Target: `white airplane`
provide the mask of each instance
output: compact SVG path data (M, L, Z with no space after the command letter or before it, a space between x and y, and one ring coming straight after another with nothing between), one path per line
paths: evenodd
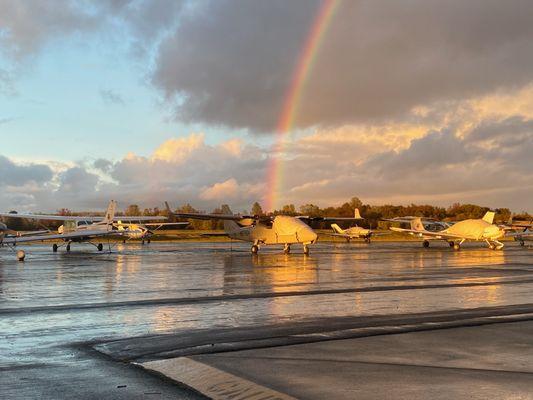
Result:
M130 222L127 222L121 217L114 225L120 233L121 233L128 239L137 239L142 241L142 244L151 242L151 239L155 232L164 226L186 226L190 224L187 222L172 222L164 223L166 222L143 223L135 217L131 217ZM152 218L150 217L140 217L143 218Z
M55 220L63 221L56 234L49 230L37 232L34 234L12 237L3 237L1 244L15 246L19 243L35 242L39 242L52 240L63 241L66 246L66 252L70 251L72 242L86 242L95 246L99 252L103 250L103 243L93 244L92 239L108 236L119 236L131 239L147 237L151 236L152 232L144 226L135 224L127 224L131 221L138 222L143 221L166 220L167 218L162 216L150 217L145 216L137 217L115 217L116 203L113 199L109 204L108 208L104 217L75 216L45 215L37 214L0 213L0 217L17 218L37 220ZM57 252L59 245L54 243L52 247L53 252ZM159 225L163 223L156 223Z
M353 239L364 239L366 243L370 243L371 237L376 235L375 231L361 227L357 225L346 229L342 229L339 225L334 223L330 225L334 232L335 233L326 235L331 236L345 238L348 243ZM359 209L356 208L354 214L354 220L362 220Z
M430 231L425 228L420 217L416 217L410 221L411 229L406 229L394 227L389 228L394 231L405 233L424 239L423 244L424 247L429 247L429 239L438 239L446 241L456 250L459 250L461 245L467 240L478 241L485 241L491 249L502 249L505 245L498 240L506 236L506 228L493 224L495 213L488 211L482 219L469 219L458 222L440 231Z
M173 213L167 203L165 203L169 214L178 218L206 220L224 220L224 225L225 235L233 239L252 243L251 250L252 254L257 254L261 246L266 245L284 245L284 253L290 253L291 245L296 244L302 244L304 254L309 255L309 245L317 242L318 235L310 226L303 222L303 220L314 221L325 221L354 220L354 218L336 218L318 217L296 216L297 217L279 215L275 216L242 215L224 214L179 213Z

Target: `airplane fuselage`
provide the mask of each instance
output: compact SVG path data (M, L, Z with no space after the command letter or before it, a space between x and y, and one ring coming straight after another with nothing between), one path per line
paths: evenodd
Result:
M297 218L286 216L276 216L270 226L260 222L246 226L242 226L232 221L225 221L224 225L226 233L233 239L251 242L255 244L271 245L278 244L290 245L291 244L310 244L315 243L317 239L317 235L312 228Z
M497 226L480 219L469 219L457 223L441 232L459 236L462 238L472 240L490 240L494 241L503 238L505 235L505 231Z

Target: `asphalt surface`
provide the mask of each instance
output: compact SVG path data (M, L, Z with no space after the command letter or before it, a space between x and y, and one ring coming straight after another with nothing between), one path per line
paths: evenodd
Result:
M308 342L318 341L324 331L342 332L367 326L382 328L384 322L398 318L393 327L435 324L435 319L461 326L460 312L469 313L469 319L527 315L533 311L533 251L511 243L502 251L491 251L479 245L467 245L459 253L442 244L424 250L415 242L370 244L318 243L307 258L295 247L293 254L283 255L279 248L266 249L257 256L250 256L247 244L211 243L177 243L142 245L119 245L110 253L99 254L90 246L74 246L71 253L52 253L48 246L27 246L27 261L20 264L6 248L0 250L0 397L11 398L201 398L198 394L134 367L126 362L170 357L179 354L203 354L242 348L243 340L248 341L248 349L290 344L299 334L314 335ZM347 337L334 335L328 340Z

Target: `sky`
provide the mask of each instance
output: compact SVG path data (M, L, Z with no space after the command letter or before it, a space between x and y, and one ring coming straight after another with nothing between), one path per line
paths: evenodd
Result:
M77 210L102 209L112 197L121 205L138 204L142 207L161 207L164 199L176 206L187 203L208 211L226 202L236 211L248 210L255 200L272 209L287 204L339 205L356 195L369 204L431 204L443 206L469 202L491 207L507 207L516 212L533 211L533 23L533 2L524 0L448 0L365 1L347 0L97 0L16 1L0 0L0 210L53 211L65 207ZM282 124L288 108L291 123Z

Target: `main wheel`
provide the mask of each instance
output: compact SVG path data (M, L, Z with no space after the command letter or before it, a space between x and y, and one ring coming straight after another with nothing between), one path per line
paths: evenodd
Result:
M103 249L103 244L101 243L100 242L97 246L98 251L102 251Z
M71 248L71 245L69 244L67 244L66 249L67 252L70 252Z
M22 262L23 260L24 262L25 256L25 252L23 250L19 250L18 252L17 250L17 257L18 261Z
M148 239L147 242L149 245L151 243L151 239Z
M290 246L286 244L283 251L284 251L285 254L290 254L291 248L290 250Z
M303 251L304 255L309 255L310 251L308 246L306 245L303 246Z
M489 247L491 250L495 250L496 249L496 245L495 245L491 243L489 246Z
M429 241L425 240L423 243L423 247L426 248L428 248L430 244Z
M350 243L351 239L350 241L350 238L346 238L346 242L349 243Z
M364 239L364 241L368 244L370 244L371 240L371 239L367 237L367 238Z
M453 246L454 250L460 250L460 244L458 243L454 243Z
M257 254L259 250L259 247L256 245L252 245L251 250L252 254Z
M520 240L519 244L520 242L520 246L525 246L525 242L522 240Z
M57 244L53 244L52 248L53 252L57 252L58 250L58 246Z
M142 243L143 246L145 244L145 240L143 238Z
M455 247L455 243L452 241L450 241L449 244L450 247L454 248Z

